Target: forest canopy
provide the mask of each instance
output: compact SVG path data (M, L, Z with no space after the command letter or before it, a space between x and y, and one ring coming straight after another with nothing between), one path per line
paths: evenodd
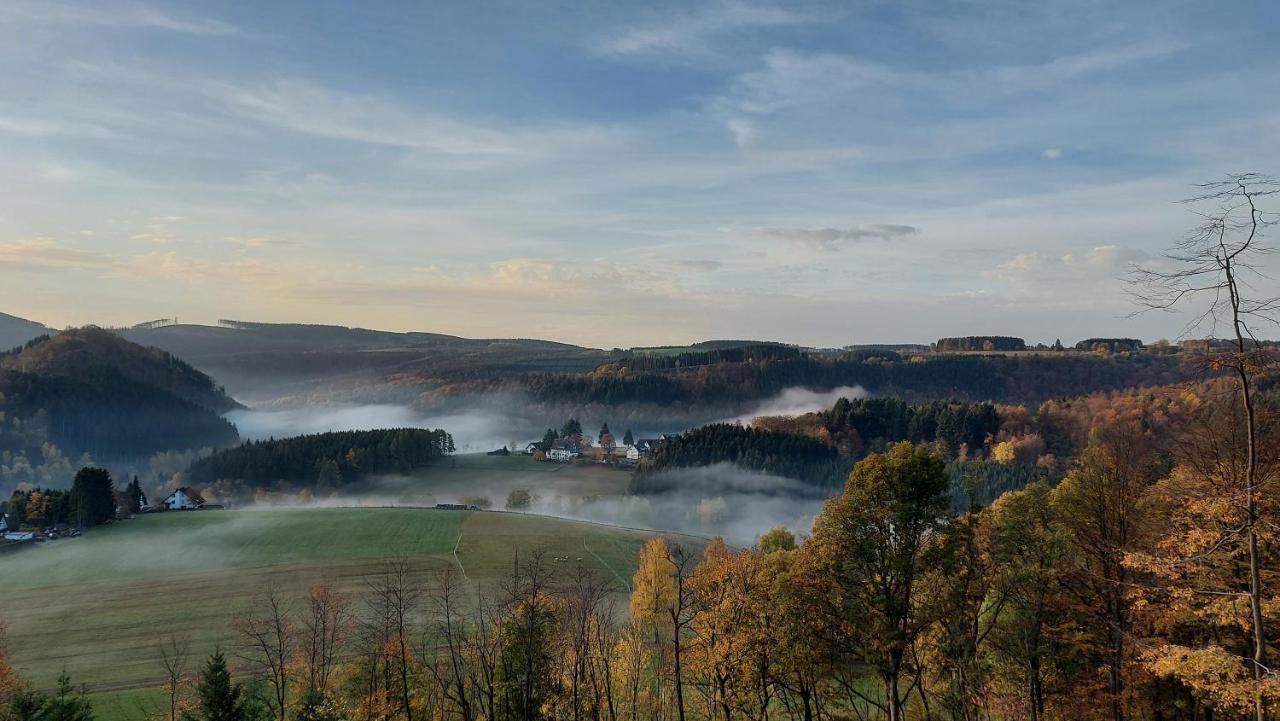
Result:
M333 490L382 474L409 474L454 451L453 437L446 431L410 428L333 432L261 441L250 441L218 452L194 462L187 471L188 481L201 485L223 480L240 482L251 488L269 487L281 482L294 487Z

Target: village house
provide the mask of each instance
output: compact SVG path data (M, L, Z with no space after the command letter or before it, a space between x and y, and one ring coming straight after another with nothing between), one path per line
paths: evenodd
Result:
M195 510L205 506L205 500L196 490L186 487L182 487L177 489L162 501L162 505L169 510Z
M636 442L635 446L637 450L637 458L647 458L651 457L669 440L669 436L665 434L658 438L641 439Z

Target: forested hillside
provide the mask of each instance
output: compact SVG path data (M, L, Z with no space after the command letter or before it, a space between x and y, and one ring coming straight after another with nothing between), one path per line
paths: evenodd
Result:
M802 482L812 490L803 492L823 495L843 479L857 460L904 440L930 448L947 462L952 482L952 501L962 509L971 499L987 504L1006 491L1016 490L1035 480L1055 482L1068 472L1089 441L1090 428L1114 417L1139 417L1152 432L1171 432L1182 425L1202 399L1220 393L1220 379L1189 386L1176 386L1138 391L1103 393L1046 402L1037 407L984 402L936 401L914 404L895 398L839 399L830 409L796 416L757 417L749 427L719 423L696 428L670 441L640 467L631 488L637 494L663 493L680 485L682 475L673 471L728 462L746 470L761 471ZM780 484L772 493L796 494L796 486ZM1271 385L1264 382L1262 398L1270 398ZM698 488L713 494L716 489ZM696 480L705 487L705 477Z
M633 372L628 361L602 367L591 373L529 375L522 384L535 399L546 401L604 403L712 404L744 399L770 397L796 386L819 389L858 385L877 395L896 395L914 401L949 398L1035 404L1052 397L1077 396L1100 391L1163 385L1199 376L1201 367L1173 356L1139 354L1113 356L1077 354L942 355L901 357L890 351L861 351L828 357L805 354L796 357L677 367L664 371Z
M210 377L166 351L133 343L110 331L90 326L34 339L20 348L0 354L0 370L16 370L36 375L81 378L104 369L110 369L123 378L142 383L218 413L239 407Z
M842 458L834 446L809 436L722 423L704 426L690 431L667 442L635 476L629 488L633 494L659 494L678 489L680 475L663 472L728 462L742 468L802 481L813 489L810 495L823 496L837 486L852 466L852 462ZM769 488L760 490L769 494Z
M69 485L74 468L90 462L141 464L155 454L172 451L184 452L230 445L240 440L236 430L219 412L237 406L208 377L166 352L141 347L100 329L87 327L33 340L23 347L0 354L0 483L9 486L26 481L56 487Z
M214 453L193 463L187 473L187 480L200 486L222 481L224 486L220 496L233 495L241 488L252 489L266 487L313 488L324 491L333 491L377 475L407 475L454 450L453 439L447 431L409 428L360 431L334 432L246 443Z

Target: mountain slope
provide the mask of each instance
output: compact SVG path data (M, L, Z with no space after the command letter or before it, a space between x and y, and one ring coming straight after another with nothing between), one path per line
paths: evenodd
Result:
M218 413L239 407L211 378L166 351L133 343L112 332L91 326L72 330L30 344L19 351L0 356L0 370L18 370L30 374L79 378L108 369L127 379L163 390L179 398Z
M238 405L224 394L211 379L165 351L139 346L99 328L72 329L53 337L38 338L22 348L0 354L0 476L6 486L23 481L59 485L70 482L68 461L87 453L97 463L141 463L157 453L234 445L239 439L236 429L219 414Z
M0 351L16 348L41 335L50 335L56 332L39 323L3 313L0 313Z

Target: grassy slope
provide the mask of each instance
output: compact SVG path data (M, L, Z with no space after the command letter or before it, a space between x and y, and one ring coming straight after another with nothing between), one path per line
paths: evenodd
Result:
M11 657L20 672L41 686L50 686L64 666L74 680L100 690L156 684L157 668L151 651L157 639L173 631L190 637L197 655L234 641L230 623L269 582L285 592L300 593L321 578L358 595L365 588L365 577L378 571L382 559L394 555L408 558L424 583L432 571L459 561L471 582L492 582L510 569L515 548L524 554L540 548L569 566L582 565L628 582L646 533L557 519L492 512L474 513L402 508L344 508L340 509L280 509L168 514L144 517L92 532L84 538L55 542L0 559L4 591L0 596L0 617L8 624Z

